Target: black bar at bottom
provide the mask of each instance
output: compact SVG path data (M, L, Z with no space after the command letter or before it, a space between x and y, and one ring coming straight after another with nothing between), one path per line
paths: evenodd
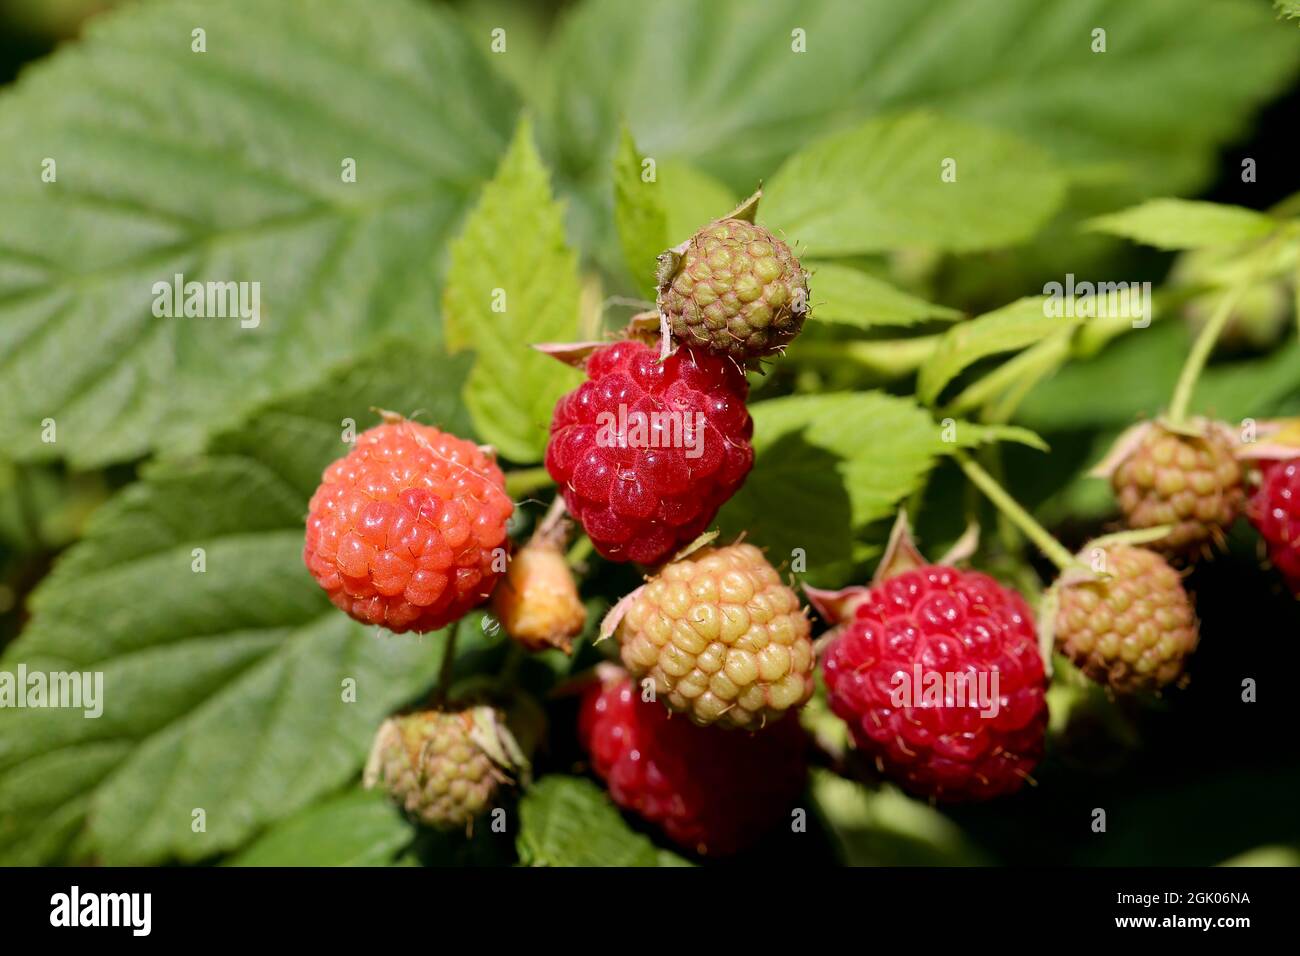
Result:
M753 867L740 871L674 869L617 871L500 869L241 870L205 868L0 870L0 910L7 939L49 935L177 941L238 942L283 934L298 943L379 942L387 933L427 935L429 944L450 941L443 933L486 932L491 936L568 935L594 940L596 931L671 933L681 942L684 928L699 923L702 932L723 932L725 923L746 937L777 919L796 934L814 914L871 935L873 922L893 931L960 932L964 922L975 940L992 925L1089 936L1176 938L1196 933L1224 942L1259 929L1276 934L1294 926L1300 871L1284 869L883 869L813 870Z

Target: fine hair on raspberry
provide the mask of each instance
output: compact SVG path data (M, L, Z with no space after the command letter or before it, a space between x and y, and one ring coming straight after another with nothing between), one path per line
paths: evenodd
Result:
M741 485L753 465L752 420L745 405L749 389L743 371L733 360L682 347L661 360L657 351L644 343L629 340L596 349L586 361L587 381L556 403L546 457L547 469L560 488L569 512L580 522L600 554L610 560L657 564L705 532L720 508Z

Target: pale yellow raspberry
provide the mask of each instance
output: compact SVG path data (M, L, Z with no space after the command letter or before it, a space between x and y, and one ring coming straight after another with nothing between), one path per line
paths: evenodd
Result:
M814 661L810 624L796 595L755 545L741 544L697 552L670 564L632 596L616 628L624 664L637 679L652 678L658 695L674 710L686 714L697 724L756 729L804 703L812 694Z

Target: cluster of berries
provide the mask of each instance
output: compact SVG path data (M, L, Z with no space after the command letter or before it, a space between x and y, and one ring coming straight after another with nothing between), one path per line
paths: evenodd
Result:
M1124 434L1095 473L1109 478L1128 529L1153 535L1140 548L1123 542L1124 534L1084 547L1080 561L1098 573L1092 576L1065 575L1055 588L1059 599L1055 628L1056 646L1089 676L1116 692L1157 691L1183 678L1187 659L1198 643L1198 623L1178 569L1204 558L1223 545L1228 529L1244 513L1258 529L1272 561L1293 590L1300 590L1300 467L1294 457L1300 450L1280 441L1242 446L1226 423L1197 418L1177 426L1164 422L1143 423ZM1251 459L1259 459L1258 471L1250 466Z
M622 667L607 666L582 700L579 737L615 802L698 854L736 853L776 824L805 786L809 740L794 713L812 697L816 660L809 613L759 548L746 542L716 547L704 533L753 467L746 368L781 351L800 330L808 309L807 276L787 245L752 221L752 202L660 257L654 330L641 316L618 341L550 349L585 369L587 380L555 405L545 464L559 491L556 507L527 545L511 556L507 527L513 507L491 452L435 428L389 416L326 470L308 514L304 560L332 601L355 619L397 631L438 630L488 601L509 635L529 649L569 648L587 617L564 554L566 509L606 560L642 564L646 582L618 603L602 624L601 637L617 637ZM980 800L1015 792L1026 783L1044 750L1048 677L1034 616L1023 598L984 574L922 559L902 519L872 584L833 592L805 589L830 630L821 642L828 703L883 776L930 800ZM1300 589L1300 459L1265 461L1254 497L1247 503L1248 472L1228 429L1199 420L1181 428L1153 422L1126 434L1104 466L1132 532L1093 541L1045 595L1043 639L1114 693L1156 692L1180 680L1199 636L1195 613L1177 567L1209 551L1241 512L1248 514L1266 540L1273 563ZM389 719L377 735L365 776L429 826L466 828L528 764L502 713L489 705L442 705Z
M624 671L608 674L584 699L579 736L616 803L660 826L672 841L701 854L726 854L741 849L774 825L804 788L808 739L793 712L813 695L815 661L809 620L798 597L757 547L743 542L718 548L697 544L721 507L741 486L753 463L746 368L779 353L800 330L808 309L807 276L786 243L751 220L752 202L659 257L658 342L628 339L591 350L584 360L588 380L556 405L546 463L568 508L604 557L658 568L618 604L602 625L602 637L617 635Z
M746 367L779 352L800 330L808 309L807 277L787 245L752 221L752 202L659 258L661 342L642 339L635 321L622 340L573 351L588 380L557 403L545 462L565 505L604 557L660 569L620 606L618 630L628 674L593 689L582 727L598 773L607 779L617 802L663 825L671 837L702 853L734 852L773 822L803 787L806 738L797 721L779 719L808 700L814 687L811 627L797 597L755 546L740 544L670 558L701 536L753 467ZM327 468L309 509L304 561L332 602L357 620L397 632L438 630L488 601L507 633L530 650L568 648L586 619L563 549L565 533L551 514L526 546L511 556L507 525L514 509L491 451L434 428L386 414L384 423L360 435L350 453ZM366 784L381 785L414 817L433 827L465 827L495 801L498 789L527 764L499 710L484 705L446 704L390 718L374 740ZM650 683L669 707L690 717L671 722L664 704L631 696L632 678Z

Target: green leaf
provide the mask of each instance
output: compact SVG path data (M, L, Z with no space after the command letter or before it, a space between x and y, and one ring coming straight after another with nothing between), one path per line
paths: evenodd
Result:
M552 197L549 179L534 146L531 123L524 118L494 179L490 182L451 251L451 267L443 302L447 341L453 349L473 347L477 358L463 395L480 434L507 457L522 463L540 461L544 455L550 418L556 400L581 380L580 373L531 348L536 343L578 339L579 284L576 255L566 244L562 208Z
M1300 846L1273 845L1257 847L1229 858L1218 865L1228 867L1300 867ZM1293 16L1300 18L1300 2L1295 2Z
M414 839L414 829L380 793L360 790L350 790L315 804L270 828L230 861L228 865L261 867L268 866L383 866L393 864L397 855Z
M32 621L0 661L3 670L102 672L103 716L87 720L81 710L0 708L0 860L35 864L71 854L110 864L200 860L237 847L266 825L293 814L355 775L381 718L425 689L436 674L442 643L437 635L395 637L353 622L332 606L302 565L303 519L322 467L349 449L342 440L345 417L365 428L374 403L397 409L438 408L438 389L456 395L466 365L401 342L310 391L264 411L236 432L217 438L203 458L156 465L96 513L82 541L68 550L31 598ZM344 701L344 680L355 680L356 702ZM206 831L192 830L196 809L205 813ZM205 570L193 570L201 547Z
M602 789L587 779L548 774L527 791L520 803L521 828L517 843L521 863L533 866L622 866L641 867L689 865L682 858L656 847L648 838L632 831Z
M936 402L946 385L970 365L989 356L1025 348L1079 320L1072 318L1059 318L1047 316L1044 309L1045 300L1041 297L1026 297L1004 307L953 326L941 339L937 347L921 368L917 384L917 396L928 405Z
M574 182L585 209L579 217L593 249L608 218L608 175L620 125L628 121L642 150L660 160L685 160L745 195L812 139L878 114L923 107L1022 136L1048 150L1074 171L1105 171L1130 198L1193 191L1218 170L1218 147L1244 133L1256 108L1290 82L1300 55L1291 33L1276 23L1265 5L1204 0L1092 0L1087 5L1029 0L932 0L923 4L885 0L709 0L666 0L652 4L588 0L563 19L547 58L553 74L543 94L546 143L564 177ZM1107 52L1093 53L1090 32L1099 25L1107 30ZM794 28L804 30L807 53L792 50ZM1159 96L1134 95L1135 90L1159 90Z
M816 810L836 840L841 862L851 866L971 866L989 864L987 857L969 842L959 828L938 810L905 796L891 785L871 792L860 784L819 769L812 774L812 793Z
M735 209L740 199L732 190L717 180L687 163L670 159L659 165L659 176L667 214L669 247L674 246L689 238L706 225Z
M100 472L69 472L52 465L16 464L0 457L0 566L5 547L19 554L59 551L76 539L90 514L108 497L107 482Z
M1279 17L1289 19L1300 19L1300 0L1274 0L1274 5Z
M1118 339L1092 359L1070 363L1030 392L1017 412L1016 421L1040 432L1122 427L1142 417L1155 417L1166 408L1193 337L1182 320L1161 321ZM1191 410L1234 422L1246 418L1300 414L1300 343L1293 340L1266 356L1211 363L1198 381L1191 403Z
M760 218L794 238L808 254L828 256L878 252L911 245L961 253L1012 245L1031 237L1057 209L1065 196L1065 181L1045 152L1013 135L924 112L872 119L854 128L825 137L791 157L776 174L766 191Z
M942 439L940 426L912 400L875 391L782 397L753 404L755 467L743 487L723 509L719 521L726 535L748 532L750 539L766 549L773 564L790 561L796 549L801 549L812 582L836 586L862 556L855 545L869 525L892 516L899 502L919 487L936 459L950 448Z
M885 326L904 327L935 319L952 320L961 318L961 311L930 303L898 289L887 282L859 269L828 262L804 263L811 274L812 316L816 320L866 329Z
M1025 427L1005 424L990 424L967 422L954 424L959 440L953 446L964 448L987 443L1008 442L1022 445L1045 453L1050 451L1050 446L1039 434Z
M614 162L614 219L628 269L640 292L652 302L657 295L656 266L659 254L687 239L705 225L734 208L737 202L729 189L683 162L654 163L654 179L643 180L645 161L654 159L638 151L630 131L624 127Z
M453 230L504 148L517 107L513 93L487 67L483 54L446 13L406 0L341 6L325 15L315 0L133 3L92 20L84 40L64 46L0 97L0 436L0 443L13 458L64 458L81 467L128 459L156 450L186 453L260 403L317 381L321 368L349 358L383 334L399 330L437 342L438 264ZM155 318L155 282L171 282L179 272L188 281L260 282L260 324L245 329L237 318ZM57 422L57 443L42 443L40 422L47 417ZM191 30L206 29L206 53L191 53ZM356 160L356 182L343 182L344 159ZM41 181L46 158L55 160L56 182Z
M1139 413L1156 414L1168 403L1192 339L1183 321L1164 320L1116 339L1093 358L1070 362L1035 387L1025 398L1014 417L1016 421L1042 433L1110 427L1132 423Z
M653 299L656 291L655 264L658 255L669 248L667 214L656 176L648 182L644 177L644 158L638 151L630 131L624 128L615 160L614 181L615 192L614 218L629 271L636 281L641 292Z
M798 552L806 555L806 567L815 583L833 583L850 572L855 561L853 517L843 458L826 448L811 442L801 431L791 430L756 448L755 463L747 482L722 511L718 522L727 539L744 534L764 548L772 562L779 566L791 561ZM770 403L764 402L755 406L756 411Z
M1121 211L1091 219L1084 225L1087 229L1122 237L1167 250L1194 249L1217 245L1230 245L1261 238L1278 228L1278 222L1267 214L1243 207L1210 202L1173 199L1155 199Z

